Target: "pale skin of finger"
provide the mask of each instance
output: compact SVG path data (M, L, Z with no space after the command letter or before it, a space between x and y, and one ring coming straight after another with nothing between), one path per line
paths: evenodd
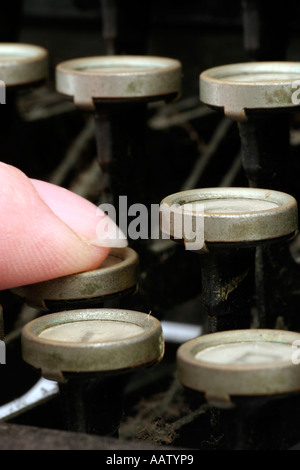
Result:
M95 206L87 200L61 187L35 179L29 179L41 197L50 209L82 238L92 240L96 238L96 231L99 218L97 219L96 214L97 210Z
M126 237L113 220L106 215L101 208L96 206L87 200L63 188L47 182L31 179L31 181L41 197L55 214L65 222L72 229L83 238L98 246L125 247L128 245Z
M96 206L65 190L57 189L58 201L55 197L55 188L52 188L52 210L39 193L37 187L43 187L40 183L35 184L26 175L16 168L0 162L0 206L1 210L0 235L0 289L5 289L33 283L97 268L102 263L109 253L109 248L94 245L89 242L93 235L98 219L96 215ZM66 206L73 209L73 214L65 213L65 219L62 211L57 215L54 211L62 199L63 192L68 202ZM77 221L73 226L70 220Z

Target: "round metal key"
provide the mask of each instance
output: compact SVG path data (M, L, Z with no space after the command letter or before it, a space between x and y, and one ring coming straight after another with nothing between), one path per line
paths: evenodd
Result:
M200 74L200 100L204 103L210 106L223 109L226 116L238 120L245 120L248 110L291 110L299 105L300 71L300 62L271 62L254 62L230 64L207 69Z
M65 61L57 65L56 72L56 88L58 92L72 98L77 107L94 110L94 101L106 101L111 100L115 101L138 100L149 101L174 98L179 95L181 88L181 64L178 60L162 57L118 55L114 56L101 56L81 58Z
M297 202L293 197L285 193L277 191L253 188L230 188L220 187L218 188L203 188L176 193L165 198L161 203L160 209L161 215L161 229L163 233L171 238L183 240L191 249L201 248L205 242L214 243L253 243L274 240L294 234L298 230Z
M235 396L267 396L298 392L300 391L300 370L299 366L300 358L298 348L300 344L300 334L295 332L264 329L251 329L247 330L236 330L207 334L187 342L180 346L177 353L177 371L179 381L186 387L204 393L208 401L212 403L218 403L221 407L231 403L231 398Z
M20 86L25 86L37 83L42 81L47 77L48 71L48 53L44 48L35 45L18 43L0 43L0 80L2 80L7 87Z
M161 325L157 319L147 314L130 310L112 309L84 309L56 313L45 315L28 323L22 330L22 354L25 361L34 367L41 370L44 377L56 380L61 380L64 373L110 373L131 371L135 368L152 365L160 361L164 352L164 343Z
M98 301L130 293L136 290L138 282L138 273L139 261L137 253L131 248L128 247L124 248L112 248L107 258L98 269L75 274L38 283L12 289L12 292L25 299L28 304L33 306L45 308L51 307L55 307L55 303L85 302L88 300L94 299Z

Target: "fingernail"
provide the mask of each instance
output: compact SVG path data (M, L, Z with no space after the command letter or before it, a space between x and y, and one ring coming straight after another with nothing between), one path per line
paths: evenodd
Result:
M85 240L88 244L100 247L115 248L121 248L126 247L128 246L128 242L126 238L122 240L123 239L115 239L109 238L111 239L106 238L108 239L100 239L102 240L97 239L89 240Z
M92 245L98 246L100 247L119 248L128 247L128 242L126 237L122 230L113 222L113 220L106 216L101 219L97 225L96 232L96 238L86 240L86 242Z

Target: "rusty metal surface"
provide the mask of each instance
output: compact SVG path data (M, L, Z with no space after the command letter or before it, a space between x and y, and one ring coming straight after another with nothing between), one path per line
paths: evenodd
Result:
M202 253L200 258L201 266L202 294L202 300L207 316L207 332L213 332L227 330L249 328L252 322L252 317L251 313L254 288L254 271L255 247L249 248L219 248L212 245L206 253Z

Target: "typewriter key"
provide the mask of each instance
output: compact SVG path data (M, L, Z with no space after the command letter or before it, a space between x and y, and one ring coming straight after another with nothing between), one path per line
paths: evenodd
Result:
M123 55L81 58L59 63L56 69L56 85L57 91L72 100L78 108L94 112L98 158L103 174L102 203L113 203L118 208L119 196L126 195L128 199L128 207L136 202L147 204L143 198L147 181L147 167L149 163L144 155L146 123L147 119L147 106L148 102L171 101L179 97L181 86L181 63L173 59L162 57Z
M228 409L220 413L222 424L227 426L227 440L226 445L236 449L257 448L273 447L282 442L280 435L285 426L289 427L285 435L286 441L283 446L299 440L298 426L291 426L291 413L286 396L293 404L295 400L299 401L300 383L299 354L300 334L283 330L248 329L214 333L205 335L189 341L181 345L177 352L177 374L179 382L186 388L199 393L209 404L218 409ZM238 423L237 429L231 427L233 422ZM283 420L278 423L279 415ZM292 413L297 414L296 408Z
M248 328L250 324L250 306L253 290L255 249L258 245L274 243L294 236L297 230L297 201L291 196L282 192L253 188L203 188L177 193L166 197L161 203L161 229L164 236L183 241L187 249L193 250L201 254L201 268L203 301L206 306L208 317L208 327L210 332L227 329L240 328Z
M41 83L45 80L48 72L48 52L43 48L35 45L18 43L0 43L0 79L4 82L6 87L24 87L29 85L33 85Z
M285 174L287 170L286 160L289 152L290 115L298 109L299 102L298 97L300 64L295 62L270 62L255 62L231 64L209 69L200 74L200 97L201 101L217 110L222 110L227 117L237 121L241 139L243 164L250 186L289 191L288 182Z
M298 103L295 102L295 97L299 88L298 79L299 81L300 64L296 62L251 62L225 65L208 69L200 74L200 98L202 102L217 109L223 109L226 116L239 121L246 120L249 112L253 110L270 110L268 111L292 110Z
M164 352L164 343L161 325L157 319L144 313L129 310L111 309L86 309L52 313L31 321L22 330L22 353L24 361L40 371L43 378L58 381L60 389L64 416L69 430L106 435L116 435L121 415L122 388L130 373L144 367L153 366L162 359Z
M128 247L124 248L112 248L107 258L99 268L95 270L75 274L38 283L12 289L13 293L25 299L27 304L49 310L66 309L73 309L80 305L86 308L94 305L101 304L111 299L122 298L126 295L132 294L138 289L138 275L139 259L137 253L132 249Z
M116 56L103 56L74 59L58 64L56 71L57 92L72 98L79 108L94 110L96 101L114 100L137 100L150 101L164 99L171 99L177 96L180 90L181 72L181 65L178 60L160 57L115 55Z

